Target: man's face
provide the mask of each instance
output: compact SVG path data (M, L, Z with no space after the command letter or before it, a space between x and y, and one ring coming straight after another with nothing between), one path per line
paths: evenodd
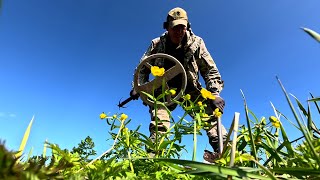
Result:
M173 27L168 27L168 32L171 42L175 44L180 44L183 39L184 35L185 37L186 31L186 27L183 25L177 25Z

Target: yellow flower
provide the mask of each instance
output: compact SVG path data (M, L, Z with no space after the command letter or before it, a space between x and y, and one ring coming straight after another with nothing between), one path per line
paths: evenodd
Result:
M281 125L279 120L274 116L270 116L269 119L273 126L277 128L281 127L279 126Z
M105 119L107 116L104 112L100 114L100 119Z
M279 128L280 126L280 121L276 121L278 122L272 122L272 124L274 127Z
M190 94L186 94L183 98L186 100L190 100L191 99L191 95Z
M202 102L200 101L199 100L197 104L200 106L203 106Z
M126 114L121 114L120 119L122 121L126 120L128 117Z
M123 129L123 133L124 133L128 132L128 128L123 128L122 131Z
M221 117L222 113L221 112L217 112L219 113L215 114L216 117Z
M151 68L151 72L153 76L163 76L165 71L165 69L164 68L160 68L157 66L152 66Z
M172 94L170 95L175 95L176 93L177 92L173 89L171 89L168 91Z
M210 116L209 115L205 113L204 114L203 112L202 117L206 118Z
M118 118L117 117L117 115L115 114L111 117L114 119Z
M215 98L214 94L213 96L212 93L204 88L201 89L201 94L203 98L207 99L211 99L214 100Z
M245 135L244 138L245 141L248 142L252 139L247 135Z
M221 117L222 114L219 110L219 108L216 108L214 111L214 115L217 117Z
M209 115L205 113L201 113L201 117L202 121L208 121L210 119Z
M280 121L274 116L270 116L269 119L271 122L275 122Z

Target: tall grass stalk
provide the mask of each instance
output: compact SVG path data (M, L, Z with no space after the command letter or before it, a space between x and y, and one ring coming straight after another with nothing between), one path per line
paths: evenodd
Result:
M243 97L244 102L245 110L246 119L249 132L249 134L251 145L251 154L257 162L258 157L257 159L257 152L254 141L252 133L252 130L249 117L248 112L248 108L244 94L242 90L240 89L241 92ZM255 166L253 162L252 165L253 168Z
M274 111L276 118L280 121L281 125L280 127L282 138L284 142L278 147L277 151L282 149L283 146L285 146L288 152L289 157L291 157L291 159L294 155L294 150L292 146L285 130L280 120L280 115L277 111L273 104L271 102L271 105Z
M48 142L46 138L43 149L43 154L42 155L44 159L46 156L47 146Z
M303 126L292 104L288 94L285 89L280 80L278 77L276 77L284 93L288 103L297 122L299 126L301 132L302 132L311 151L313 156L318 164L320 164L320 158L313 146L312 141L310 137L310 134L306 132L306 127ZM299 104L300 102L296 99Z
M196 156L197 142L197 122L198 121L194 120L194 126L193 139L194 143L193 148L193 153L192 160L195 161L196 161ZM198 113L196 117L196 118L200 118Z
M236 152L237 137L238 129L239 119L240 113L237 112L236 111L234 116L232 129L233 133L232 145L231 150L231 155L230 160L229 167L233 167L234 165L234 163Z
M28 161L32 155L33 151L34 148L32 146L28 154L27 159Z
M34 118L34 116L33 116L25 132L22 140L18 151L15 156L17 157L21 157L25 148L27 142L29 137L30 133ZM19 162L21 158L20 158L16 161Z

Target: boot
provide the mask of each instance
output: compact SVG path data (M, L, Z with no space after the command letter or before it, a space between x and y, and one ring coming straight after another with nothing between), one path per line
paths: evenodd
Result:
M218 137L209 137L209 143L212 147L213 148L213 152L212 152L208 150L204 150L204 154L203 157L205 161L211 164L215 162L214 161L220 158L221 154L218 152L220 152L219 149ZM227 143L226 142L226 136L223 136L223 144ZM222 146L221 148L223 148Z
M206 162L211 164L215 162L214 161L218 159L219 157L220 159L221 154L217 152L213 152L206 150L204 150L204 154L203 157L205 161Z

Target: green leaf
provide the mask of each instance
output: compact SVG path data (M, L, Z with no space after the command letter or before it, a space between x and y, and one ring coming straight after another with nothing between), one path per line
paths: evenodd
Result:
M283 161L279 155L280 155L277 151L273 149L263 142L261 142L261 145L264 149L265 150L269 153L270 153L271 156L269 158L264 164L264 166L267 165L268 162L273 160L274 159L278 160L277 161L277 163L281 162Z
M313 98L307 101L320 101L320 97L316 97L318 98Z
M300 167L283 167L279 168L274 168L273 167L272 172L284 174L289 174L295 176L313 176L320 177L320 171L316 169ZM312 178L310 177L310 179L314 179Z
M167 146L172 142L170 141L164 140L159 146L159 150L162 150L167 148Z
M184 173L193 173L193 172L197 174L202 173L214 173L218 175L220 175L224 177L227 175L238 177L247 178L254 178L264 180L275 179L273 178L266 177L255 173L251 173L254 171L259 171L262 169L252 168L244 168L238 167L232 168L219 166L208 164L198 162L194 161L177 159L153 159L156 161L160 161L173 163L191 167L192 168L196 168L196 170L187 171Z

